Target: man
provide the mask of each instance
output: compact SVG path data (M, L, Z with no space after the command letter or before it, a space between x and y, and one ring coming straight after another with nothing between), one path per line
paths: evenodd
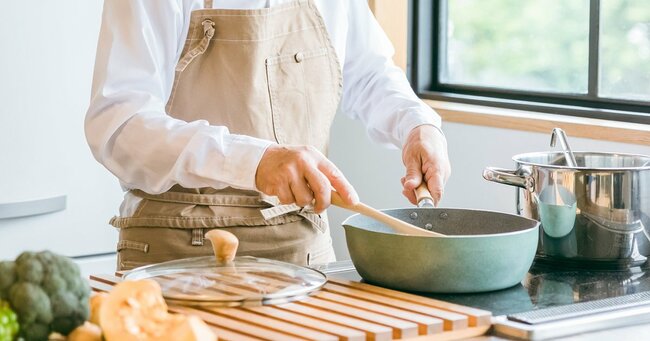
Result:
M402 71L392 63L392 47L363 0L223 0L106 0L99 42L91 102L85 123L87 139L96 159L116 175L127 192L118 216L110 222L121 230L118 246L118 268L123 269L171 259L209 254L212 248L202 238L208 229L219 228L233 232L240 240L240 255L254 255L302 264L328 262L334 259L326 218L321 214L330 204L331 189L336 190L348 204L359 200L354 188L325 156L331 123L337 108L364 123L372 140L382 144L402 147L406 173L402 181L405 196L415 203L413 191L424 179L438 201L450 171L440 118L414 95ZM280 204L293 204L314 209L291 209Z

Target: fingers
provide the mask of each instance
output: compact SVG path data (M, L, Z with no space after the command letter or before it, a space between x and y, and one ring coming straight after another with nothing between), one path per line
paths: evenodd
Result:
M283 186L278 189L276 194L281 204L290 204L295 202L296 201L292 191L290 187L288 186Z
M332 186L339 194L345 203L352 205L359 203L359 198L357 192L344 176L342 173L332 162L325 158L324 157L320 163L319 162L318 168L327 178Z
M402 177L401 180L401 181L403 188L402 194L408 199L411 204L416 205L417 205L416 199L415 192L414 190L407 190L404 185L405 185L406 177Z
M334 164L329 161L323 154L313 147L307 146L271 146L266 150L261 159L256 172L256 185L257 189L269 195L276 195L282 204L295 203L300 206L308 206L313 200L315 212L323 212L331 203L331 193L333 187L339 193L344 202L352 205L358 203L358 194Z
M295 203L299 206L304 207L312 203L314 199L314 195L312 191L308 185L306 179L296 179L290 184L290 188L292 192L295 199Z
M442 169L438 164L434 164L427 166L425 164L424 171L424 178L427 184L427 188L428 188L434 201L434 205L437 206L443 196L445 183L446 179Z
M406 174L402 183L405 190L412 192L421 184L423 175L421 170L422 168L420 159L411 158L406 164Z
M324 211L331 203L331 186L330 182L326 176L322 173L316 169L310 169L305 175L311 189L313 193L314 201L314 212L320 213Z
M447 150L447 144L443 134L436 128L430 125L422 125L413 129L409 134L402 153L403 162L406 167L406 174L402 181L404 191L403 193L411 203L416 204L414 191L424 179L433 199L435 205L437 206L441 199L443 194L445 184L451 172Z

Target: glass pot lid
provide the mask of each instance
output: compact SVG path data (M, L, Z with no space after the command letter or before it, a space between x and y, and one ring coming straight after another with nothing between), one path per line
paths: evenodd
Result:
M160 283L164 297L168 303L195 306L216 306L220 307L249 306L284 303L301 299L321 288L327 280L324 274L316 270L284 262L248 256L234 257L237 245L225 245L223 240L211 239L216 257L210 256L180 259L137 268L123 275L126 280L150 279ZM237 241L233 234L219 230L217 239L227 233L227 238ZM225 249L229 255L221 254Z

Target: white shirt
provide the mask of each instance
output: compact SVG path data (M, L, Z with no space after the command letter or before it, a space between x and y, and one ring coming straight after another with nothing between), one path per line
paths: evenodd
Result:
M219 189L228 186L245 189L255 189L255 172L265 149L274 142L230 133L227 126L212 126L205 120L187 122L173 118L165 113L165 105L170 94L174 77L174 69L182 51L189 24L190 12L203 7L203 0L105 0L97 53L91 100L85 122L86 137L96 159L120 179L123 189L139 189L152 194L164 192L176 183L188 188L210 187ZM372 15L365 0L315 0L343 68L343 89L341 112L363 122L371 139L379 144L400 147L411 129L422 124L440 125L440 117L414 94L404 74L392 61L393 47ZM215 8L249 9L275 6L288 0L215 0Z

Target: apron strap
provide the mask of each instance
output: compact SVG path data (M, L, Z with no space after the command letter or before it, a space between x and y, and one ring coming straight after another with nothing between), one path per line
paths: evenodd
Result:
M319 215L313 212L313 207L310 205L305 207L301 207L295 204L279 205L271 201L263 200L273 205L272 207L260 210L260 212L264 218L264 219L268 220L291 213L295 213L300 216L312 223L313 226L321 233L325 232L327 225L326 221Z
M206 51L215 32L215 24L211 19L207 19L202 22L202 24L204 31L204 36L200 43L195 47L186 53L179 61L176 67L176 72L181 72L197 57L202 54Z
M324 232L327 227L326 221L319 215L313 212L313 206L301 207L295 204L284 205L280 205L277 197L273 197L260 193L260 197L239 195L205 194L199 194L179 192L166 192L159 194L153 195L137 189L132 189L130 193L141 198L159 202L182 203L194 205L210 205L259 208L263 220L271 222L280 218L279 217L293 213L309 221L319 232ZM203 231L198 228L207 227L228 226L227 222L221 222L224 224L215 225L220 218L215 217L214 219L205 218L204 220L210 220L211 224L203 226L189 226L194 228L192 241L192 245L203 245ZM147 219L156 219L156 217L128 218L113 217L109 223L116 227L127 227L137 225L137 220L143 225ZM182 216L175 219L178 220L183 220ZM157 225L149 221L149 224ZM192 225L186 221L187 224Z
M320 233L324 233L326 231L327 227L327 222L319 215L315 213L306 211L302 211L304 212L299 212L296 214L302 217L311 223L312 223L313 227L319 231Z
M136 196L145 199L162 202L181 203L199 205L216 205L223 206L246 207L254 207L265 208L271 206L267 202L261 201L260 197L241 195L204 194L200 194L177 192L166 192L155 195L149 194L140 190L134 189L129 192Z
M204 8L207 9L212 9L213 7L213 0L204 0Z

